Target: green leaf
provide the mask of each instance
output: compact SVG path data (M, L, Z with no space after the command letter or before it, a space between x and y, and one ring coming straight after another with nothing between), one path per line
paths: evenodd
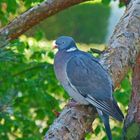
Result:
M108 4L112 1L110 0L102 0L102 3L106 5L110 5Z

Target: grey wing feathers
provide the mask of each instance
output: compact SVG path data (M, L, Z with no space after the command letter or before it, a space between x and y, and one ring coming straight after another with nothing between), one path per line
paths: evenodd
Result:
M116 103L113 101L108 101L108 103L107 103L104 101L99 100L95 99L89 95L88 96L87 98L86 96L87 101L93 105L107 114L111 116L117 120L119 121L123 121L124 116L123 115Z
M103 111L107 114L110 115L120 121L122 121L123 117L123 116L119 108L114 100L112 96L112 84L107 73L98 62L94 61L91 56L88 56L84 54L82 54L72 58L67 64L66 70L67 76L72 85L76 88L79 93L84 96L87 101L99 109Z
M109 79L109 77L107 73L102 67L101 65L93 60L92 57L84 55L79 55L74 57L67 63L66 72L68 77L70 81L84 97L84 93L87 94L87 93L94 97L99 98L97 99L107 100L112 98L112 84Z

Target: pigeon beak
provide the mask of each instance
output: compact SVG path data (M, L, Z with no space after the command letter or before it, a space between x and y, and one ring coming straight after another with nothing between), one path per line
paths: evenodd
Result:
M58 48L58 44L57 46L56 41L55 39L52 44L53 45L52 49L54 50L54 49Z

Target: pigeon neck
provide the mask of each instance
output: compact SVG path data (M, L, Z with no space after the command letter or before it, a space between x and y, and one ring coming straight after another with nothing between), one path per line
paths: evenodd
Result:
M66 50L66 52L72 52L77 50L77 47L73 46L75 47L72 47Z

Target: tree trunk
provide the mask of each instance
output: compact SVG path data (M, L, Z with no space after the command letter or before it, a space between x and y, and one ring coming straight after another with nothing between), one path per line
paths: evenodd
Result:
M137 59L136 64L133 70L133 77L132 84L133 88L132 90L131 101L129 105L128 115L127 116L125 120L124 127L124 139L127 140L140 140L140 54Z
M109 44L109 48L102 54L100 62L105 68L109 73L111 77L115 88L119 84L124 77L127 72L129 68L133 67L135 65L135 61L137 57L140 52L140 0L131 0L123 16L117 26L110 40ZM54 122L46 134L45 139L48 140L79 140L83 139L86 133L91 130L92 123L96 116L96 112L94 108L90 106L80 106L71 108L67 106L63 110L60 115ZM0 30L0 47L5 46L11 40L13 40L33 26L35 25L44 19L56 13L73 5L74 5L87 0L46 0L39 5L30 9L15 19L5 27ZM139 138L139 134L140 130L139 125L140 119L139 88L139 83L140 75L138 75L140 68L140 58L137 59L137 64L134 69L133 88L132 96L132 100L129 106L129 112L127 117L125 121L124 134L124 138L128 139L132 139ZM130 136L130 132L135 128L135 136Z

